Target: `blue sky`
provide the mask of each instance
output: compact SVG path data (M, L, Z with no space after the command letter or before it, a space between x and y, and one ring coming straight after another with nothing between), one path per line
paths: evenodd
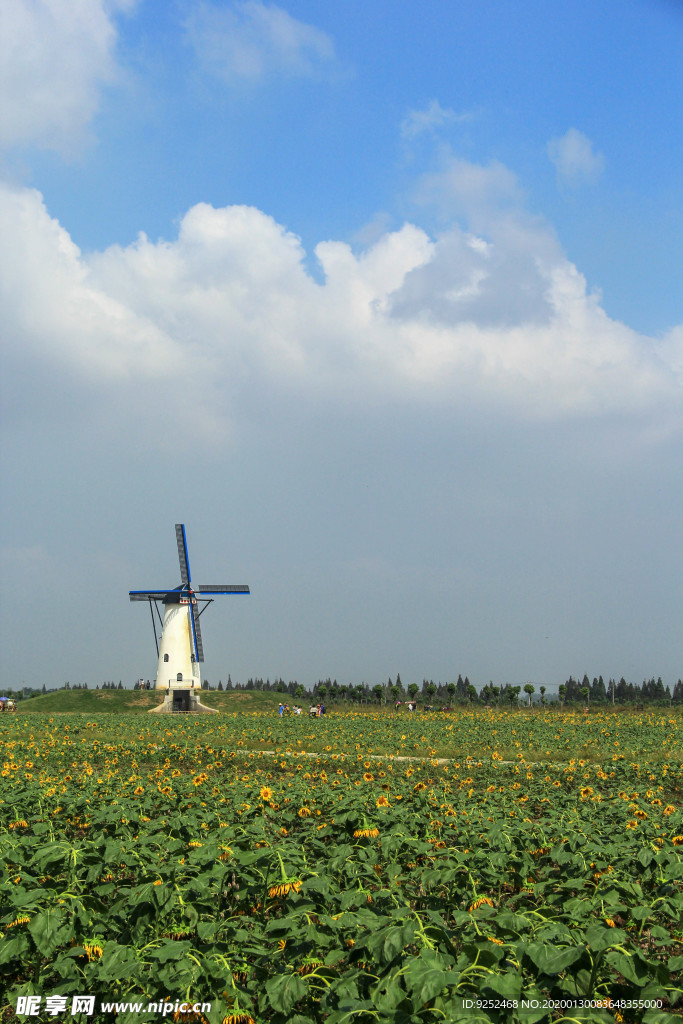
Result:
M155 669L147 623L126 600L127 589L175 582L173 523L185 521L193 560L207 582L250 582L254 593L244 604L210 608L205 627L208 678L280 675L301 681L448 678L558 684L571 674L680 677L683 311L682 11L670 2L388 3L81 1L73 6L42 0L7 6L1 27L0 198L4 324L3 671L32 683L148 677Z

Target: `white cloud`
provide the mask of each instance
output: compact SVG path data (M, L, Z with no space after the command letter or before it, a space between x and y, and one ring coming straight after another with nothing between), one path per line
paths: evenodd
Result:
M209 3L200 4L187 21L188 36L203 66L228 83L243 81L255 82L274 74L296 77L311 77L332 66L335 58L333 41L324 31L296 19L277 5L260 3L256 0L244 0L223 8Z
M484 166L448 155L441 170L423 175L416 190L417 203L434 205L440 216L447 221L465 218L477 231L486 230L500 221L511 211L521 210L524 195L517 178L505 165L495 160Z
M426 132L433 132L447 124L463 122L470 119L471 115L467 114L458 114L452 109L442 107L437 99L432 99L424 110L411 110L401 124L400 129L403 138L410 140Z
M24 400L16 412L39 417L43 395L68 387L116 415L123 431L129 410L134 427L191 409L187 430L218 434L243 415L254 415L275 397L283 402L374 403L378 398L473 406L510 411L524 418L673 409L680 403L682 335L673 331L660 346L605 316L596 295L587 294L585 280L564 255L551 233L517 206L505 207L517 187L504 168L466 168L460 161L451 179L480 218L485 196L503 199L505 211L497 220L488 208L489 229L479 232L452 223L435 239L413 224L385 234L358 255L344 242L326 241L315 249L325 276L319 285L305 271L305 254L298 239L258 209L240 206L217 209L202 203L187 211L175 240L153 242L143 235L132 245L84 257L61 226L49 216L37 191L0 188L0 230L6 243L0 255L5 350Z
M119 380L133 375L155 377L178 373L178 345L143 314L118 301L105 289L94 285L86 262L66 231L49 216L38 191L1 185L0 190L0 236L12 244L3 246L0 256L0 296L4 313L5 341L22 348L55 370L81 376L84 381Z
M576 187L584 183L594 183L604 171L605 161L603 154L594 150L592 141L581 132L571 127L562 137L551 139L546 146L549 157L555 166L559 183L571 187Z
M36 144L66 152L81 143L85 132L98 106L100 87L114 79L117 73L114 52L116 32L112 19L114 10L132 7L134 0L5 0L0 7L0 145Z

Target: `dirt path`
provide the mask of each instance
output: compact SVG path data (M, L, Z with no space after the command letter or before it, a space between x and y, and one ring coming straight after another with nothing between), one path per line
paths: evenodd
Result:
M429 761L438 764L445 764L459 762L465 767L476 767L481 762L456 758L436 758L425 756L368 754L363 757L370 760L387 760L405 762L418 762ZM352 758L351 754L342 753L333 755L326 752L304 751L278 752L274 750L254 750L253 752L271 756L287 756L287 754L308 757L326 757L330 759L339 758ZM498 760L495 764L510 765L517 762ZM565 762L552 762L556 764Z

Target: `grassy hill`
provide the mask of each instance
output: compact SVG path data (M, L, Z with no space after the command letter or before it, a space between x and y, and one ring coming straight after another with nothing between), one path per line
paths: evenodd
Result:
M70 713L95 714L109 713L118 714L145 713L162 702L162 693L154 691L112 690L61 690L50 693L42 694L17 703L17 713ZM224 712L251 711L276 711L280 698L279 694L257 691L202 691L201 700L208 706ZM288 697L290 705L292 699Z

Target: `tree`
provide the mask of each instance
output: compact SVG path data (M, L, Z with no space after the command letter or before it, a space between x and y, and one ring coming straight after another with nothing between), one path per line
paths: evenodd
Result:
M426 688L427 693L431 702L433 698L437 688L433 681L430 680Z
M408 692L411 698L411 701L414 701L417 693L418 693L419 687L417 683L411 683L408 687Z
M377 702L381 704L383 695L383 686L380 684L376 684L373 688L373 692L377 701Z
M558 689L558 691L560 702L560 707L562 708L564 704L566 697L567 688L565 684L561 684Z
M318 686L318 695L321 701L322 702L327 694L327 686L324 684Z
M590 691L589 687L584 685L580 689L579 693L588 706L590 697Z
M517 705L518 701L518 698L521 688L520 686L509 686L508 689L508 698L510 701L511 707Z
M455 683L451 681L447 684L446 688L449 695L450 700L452 703L457 688Z
M543 685L539 688L541 696L541 701L542 705L545 705L545 699L546 687Z
M467 695L469 703L470 703L477 698L477 692L475 687L471 683L467 690Z
M397 701L400 693L400 689L396 684L390 687L392 698Z
M531 707L532 700L532 696L535 691L535 687L532 683L528 683L524 685L524 692L528 695L529 701L529 707Z

